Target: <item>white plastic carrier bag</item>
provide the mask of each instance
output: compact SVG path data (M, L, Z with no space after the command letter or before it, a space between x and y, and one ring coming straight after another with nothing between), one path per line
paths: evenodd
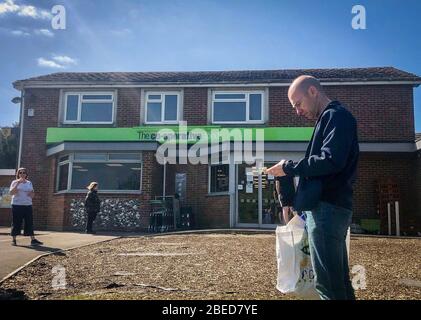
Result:
M286 226L278 226L276 230L276 249L278 273L277 280L277 284L276 288L281 292L286 294L291 293L303 299L318 299L319 297L314 285L314 276L313 269L311 264L307 232L305 226L305 222L299 215L295 215Z
M303 299L321 299L315 289L313 268L311 263L307 231L305 227L305 222L299 215L295 215L286 226L278 226L276 230L276 247L277 265L278 271L276 288L281 292L287 294L293 294ZM350 233L348 229L346 244L348 251L349 258L349 251Z

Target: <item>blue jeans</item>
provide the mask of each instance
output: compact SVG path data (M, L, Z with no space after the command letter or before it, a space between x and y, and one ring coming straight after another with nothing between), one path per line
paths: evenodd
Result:
M309 245L311 260L315 275L315 283L316 289L322 300L355 300L354 291L350 280L349 273L348 257L346 246L346 239L347 231L351 223L352 211L347 209L336 206L326 202L320 202L314 210L304 212L307 214L306 221L309 239Z

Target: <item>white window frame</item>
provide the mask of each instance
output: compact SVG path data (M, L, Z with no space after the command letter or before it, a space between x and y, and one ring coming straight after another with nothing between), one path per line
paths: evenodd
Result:
M216 163L212 164L209 164L208 167L208 194L211 195L229 195L230 176L230 166L229 164L221 163ZM215 166L219 166L222 165L227 165L228 167L228 190L226 191L216 192L212 192L211 187L211 168Z
M114 123L116 103L115 99L116 95L114 91L76 91L72 92L64 92L64 113L63 124L112 124ZM96 103L112 103L112 114L111 121L81 121L81 114L82 104L83 102ZM78 95L78 113L77 120L67 120L67 103L68 99L66 98L70 95ZM99 100L83 100L82 95L111 95L112 99L111 101L106 99L102 100L98 99Z
M146 91L145 94L145 114L144 120L145 124L178 124L180 119L180 103L181 95L180 91ZM165 114L165 96L167 95L176 95L177 97L177 119L175 120L164 120ZM161 121L148 121L147 117L148 113L148 103L150 102L157 102L161 103ZM150 100L148 99L149 95L160 95L162 99L156 100Z
M142 188L143 166L142 153L136 152L74 152L76 153L63 154L59 155L59 158L69 155L69 159L57 163L57 171L56 184L55 189L57 194L64 193L84 193L88 190L84 189L71 189L72 182L73 166L75 162L78 163L131 163L140 165L141 170L140 175L140 183L139 190L111 190L101 189L100 192L103 193L128 194L139 194L142 192ZM59 173L59 169L60 165L64 165L68 163L69 165L69 172L67 184L67 189L65 190L58 191ZM106 160L75 160L75 154L79 153L88 154L106 154ZM139 160L110 160L109 157L110 154L134 154L139 155Z
M219 90L217 91L212 91L211 104L211 119L213 124L265 124L265 91L263 90L234 91L227 91ZM214 121L214 102L246 102L246 121ZM250 94L261 94L261 120L249 120L250 114L249 110L250 108ZM215 100L215 96L218 94L245 94L245 99L219 99Z

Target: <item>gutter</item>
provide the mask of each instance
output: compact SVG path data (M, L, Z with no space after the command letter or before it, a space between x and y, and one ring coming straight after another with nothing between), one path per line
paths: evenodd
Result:
M26 88L103 88L107 87L116 88L162 88L185 87L289 87L292 82L276 83L267 82L265 83L253 83L247 82L243 83L235 82L209 83L192 83L188 82L172 83L145 83L123 82L65 82L59 83L52 81L24 81L18 81L13 84L14 88L18 90L22 90ZM321 85L328 86L360 85L412 85L417 87L421 84L421 80L399 81L366 81L363 80L359 81L351 81L343 82L339 81L333 82L325 82L321 81Z

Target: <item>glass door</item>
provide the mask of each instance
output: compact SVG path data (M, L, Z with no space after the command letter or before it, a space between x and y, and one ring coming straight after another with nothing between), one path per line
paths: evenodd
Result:
M275 179L273 175L262 174L262 210L262 225L269 227L272 225L276 225L281 223L282 215L282 209L279 204L275 187ZM265 163L265 167L268 168L276 164L277 163Z
M238 164L237 169L237 224L248 224L259 225L259 214L258 191L258 184L256 184L254 175L253 174L253 167L245 164Z
M236 222L238 226L263 227L273 227L281 223L282 215L282 210L277 200L274 177L263 174L253 165L239 164L237 167L237 218ZM268 163L264 166L269 167L276 163Z

